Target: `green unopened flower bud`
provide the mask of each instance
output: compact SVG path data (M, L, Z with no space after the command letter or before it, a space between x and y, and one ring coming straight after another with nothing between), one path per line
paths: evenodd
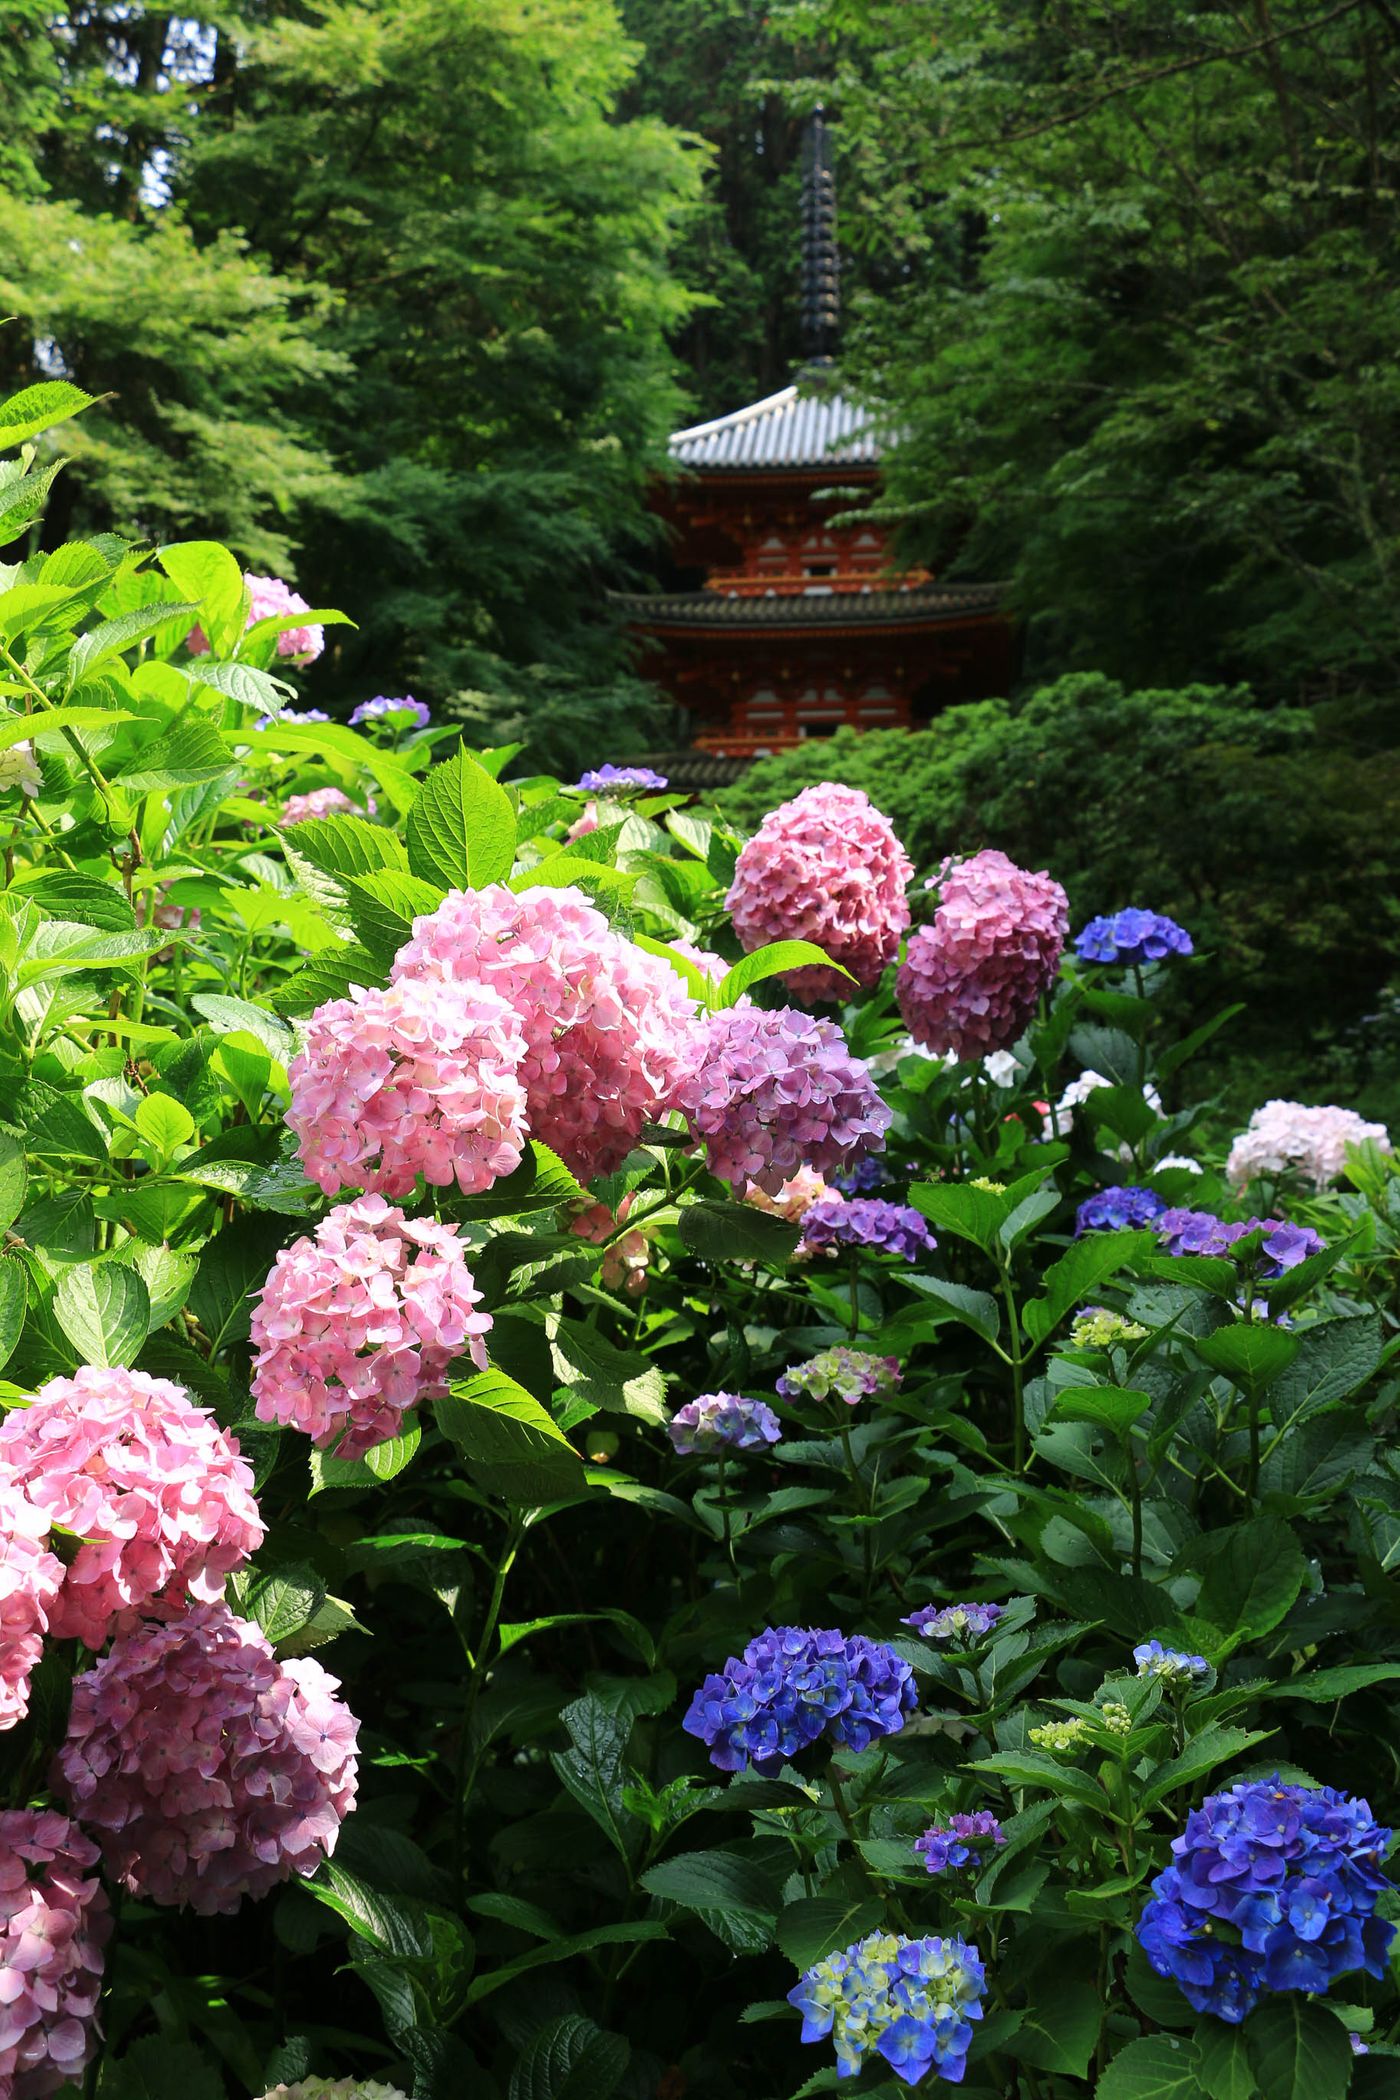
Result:
M1079 1348L1106 1348L1143 1338L1149 1332L1145 1327L1103 1307L1089 1307L1076 1317L1071 1329L1071 1344Z
M1086 1738L1088 1731L1087 1723L1081 1718L1076 1718L1044 1724L1029 1731L1029 1739L1035 1745L1055 1752L1068 1751L1078 1746Z
M1117 1734L1126 1735L1130 1733L1132 1728L1132 1717L1127 1707L1118 1702L1108 1702L1101 1708L1100 1717L1103 1726Z

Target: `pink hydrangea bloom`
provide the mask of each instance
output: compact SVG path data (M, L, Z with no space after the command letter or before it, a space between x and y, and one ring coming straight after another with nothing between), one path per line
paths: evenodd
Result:
M1068 903L1064 890L1048 874L1023 871L1000 852L990 848L953 867L941 880L939 904L933 921L912 934L895 986L900 1010L916 1041L943 1054L970 1060L1010 1046L1024 1030L1040 998L1054 980L1068 930Z
M50 1520L7 1475L0 1474L0 1732L14 1726L27 1713L30 1675L39 1659L52 1608L64 1576L63 1564L47 1548Z
M692 964L702 976L714 983L721 983L732 966L725 959L684 938L674 937L666 944Z
M577 887L535 887L516 894L498 884L477 891L451 892L433 913L418 918L391 971L393 982L421 977L488 986L503 997L519 1016L527 1045L522 1070L530 1134L553 1148L582 1180L619 1167L647 1122L664 1110L688 1060L696 1010L675 970L617 934Z
M1255 1178L1293 1173L1308 1186L1320 1191L1343 1174L1347 1147L1372 1141L1386 1154L1393 1148L1385 1125L1367 1121L1355 1112L1338 1106L1309 1106L1275 1098L1255 1110L1246 1129L1234 1139L1225 1169L1232 1186L1242 1187Z
M132 1369L85 1367L45 1384L28 1406L11 1409L0 1422L0 1475L21 1487L52 1525L61 1526L79 1540L49 1615L50 1631L56 1638L79 1638L96 1650L129 1613L182 1609L187 1594L203 1601L220 1596L227 1575L246 1561L265 1537L248 1466L212 1414L177 1384Z
M0 2093L7 2100L39 2100L69 2083L77 2084L94 2053L97 2037L96 2013L103 1971L103 1950L112 1928L107 1896L94 1872L99 1858L97 1847L63 1814L46 1808L0 1811Z
M405 980L386 989L360 990L317 1009L308 1026L304 1046L288 1067L292 1101L285 1118L297 1137L305 1169L328 1196L351 1184L394 1197L411 1194L420 1172L430 1186L456 1185L466 1194L483 1190L519 1165L525 1146L525 1091L518 1075L526 1044L513 1009L489 987L429 980Z
M701 1025L697 1062L677 1091L676 1102L696 1138L704 1142L712 1171L741 1191L751 1182L773 1197L804 1165L824 1174L882 1147L893 1115L879 1095L863 1063L852 1057L838 1026L790 1008L771 1011L738 1006L709 1016Z
M360 816L374 813L374 803L370 802L367 811L360 808L340 788L329 786L290 796L284 804L277 823L283 829L313 818L323 818L341 814Z
M299 1427L321 1449L339 1442L337 1456L353 1459L398 1433L408 1409L447 1392L447 1369L464 1354L481 1370L487 1365L483 1338L490 1329L456 1229L427 1219L411 1220L376 1193L335 1209L307 1236L278 1253L252 1317L252 1339L257 1350L252 1385L258 1418Z
M262 1631L221 1604L204 1604L170 1623L148 1623L120 1636L96 1666L75 1680L67 1737L55 1761L51 1782L100 1845L107 1871L137 1898L213 1914L234 1912L244 1896L259 1897L292 1876L308 1876L331 1853L356 1794L358 1721L336 1695L338 1683L311 1657L279 1662Z
M740 853L727 901L737 935L747 952L782 939L801 938L817 944L862 985L873 985L894 957L910 916L904 892L914 870L890 823L859 790L827 782L812 786L770 813ZM813 967L787 973L784 982L803 1001L842 997L851 986L837 971Z
M601 1281L606 1288L623 1290L634 1297L645 1291L651 1248L646 1233L635 1227L607 1246L599 1271ZM593 1204L578 1212L570 1222L569 1231L595 1244L603 1245L624 1225L635 1200L630 1194L623 1197L615 1212L605 1203Z
M262 2100L408 2100L400 2089L375 2080L361 2081L350 2077L335 2080L312 2076L290 2085L280 2084L264 2095Z
M281 579L245 572L243 581L251 599L244 631L263 619L309 612L307 601ZM309 623L284 630L277 637L276 646L279 657L300 659L307 664L316 660L324 651L324 630L321 624ZM209 653L209 642L202 628L196 625L187 637L186 647L192 655Z
M588 801L564 835L566 845L597 831L600 820L599 804L595 801Z
M770 1195L757 1184L751 1182L744 1192L744 1201L768 1213L781 1216L791 1223L800 1223L809 1207L832 1193L824 1177L805 1165L784 1182L774 1195Z

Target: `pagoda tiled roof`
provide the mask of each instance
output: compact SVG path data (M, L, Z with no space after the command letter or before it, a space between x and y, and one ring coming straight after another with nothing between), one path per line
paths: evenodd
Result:
M673 433L668 441L670 456L677 464L693 470L730 472L874 466L882 453L867 409L826 388L803 393L795 383L770 396L730 413Z
M997 610L1005 585L994 583L935 583L910 589L845 592L792 592L737 596L710 590L666 594L610 593L611 601L631 622L645 626L746 629L805 628L817 626L903 626L933 624Z

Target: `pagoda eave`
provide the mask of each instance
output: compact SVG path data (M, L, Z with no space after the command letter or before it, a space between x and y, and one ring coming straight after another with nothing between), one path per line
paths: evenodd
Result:
M612 604L635 630L661 638L682 638L693 635L789 637L816 634L829 638L857 636L875 630L889 634L915 634L953 627L978 627L1001 620L1002 584L983 584L926 590L830 594L727 595L706 591L672 595L610 594Z

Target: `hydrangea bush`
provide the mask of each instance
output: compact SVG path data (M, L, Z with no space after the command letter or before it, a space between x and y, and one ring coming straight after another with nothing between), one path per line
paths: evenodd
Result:
M1396 1335L1400 1181L1385 1130L1343 1102L1264 1102L1243 1131L1197 1091L1159 1000L1192 961L1192 932L1130 902L1085 926L1055 878L963 840L925 893L881 811L827 784L740 840L647 768L606 762L578 784L537 777L514 749L468 752L416 699L327 707L317 663L338 618L207 542L30 550L50 427L85 399L55 380L9 404L0 605L0 2100L461 2099L708 2100L955 2086L976 2100L1373 2100L1400 2082L1393 1698L1400 1671Z

